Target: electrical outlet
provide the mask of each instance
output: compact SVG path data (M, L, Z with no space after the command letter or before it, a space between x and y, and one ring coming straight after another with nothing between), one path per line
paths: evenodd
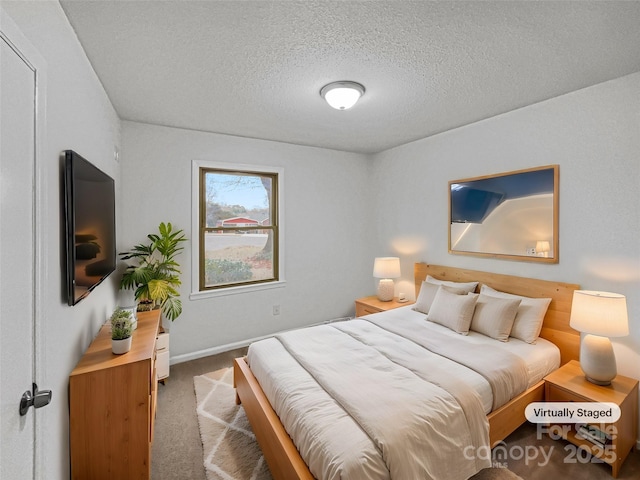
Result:
M280 315L280 305L273 305L273 309L272 313L275 317L275 315Z
M527 248L526 250L526 254L529 255L533 256L537 254L536 253L535 248Z

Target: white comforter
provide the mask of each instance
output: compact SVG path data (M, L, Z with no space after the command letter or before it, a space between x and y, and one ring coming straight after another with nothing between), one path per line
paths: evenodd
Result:
M455 372L465 368L430 351L423 345L431 343L429 331L420 329L421 323L384 322L379 314L359 319L293 331L254 344L249 348L248 360L253 372L314 476L326 479L466 479L490 464L488 459L475 455L465 455L465 450L472 453L482 446L488 446L488 426L482 401L476 391L457 379ZM491 388L504 398L516 395L527 386L527 382L498 368L497 383ZM448 337L449 351L456 354L467 351L470 364L489 354L485 348L468 349L464 337L457 336L462 343L456 346ZM501 364L508 355L499 361L485 361L484 364Z

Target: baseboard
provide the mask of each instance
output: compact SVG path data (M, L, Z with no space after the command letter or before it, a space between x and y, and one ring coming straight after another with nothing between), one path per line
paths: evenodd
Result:
M273 334L251 338L228 344L218 346L194 352L173 356L170 357L170 365L177 364L205 357L222 353L240 348L246 347L252 343L271 337L278 333L283 333L284 331ZM301 328L347 320L351 319L353 317L340 317L334 319L310 325L304 326L288 330L294 330Z
M268 335L266 336L258 337L228 344L214 347L190 353L173 356L170 359L170 364L172 365L189 361L226 352L240 348L246 347L253 342L268 338L274 335Z

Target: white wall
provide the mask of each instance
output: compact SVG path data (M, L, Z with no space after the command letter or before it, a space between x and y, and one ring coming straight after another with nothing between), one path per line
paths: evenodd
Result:
M175 227L184 229L189 239L198 233L191 231L191 166L192 160L200 160L284 167L284 245L286 286L282 288L193 300L188 297L198 287L191 284L191 244L187 243L179 261L182 267L182 288L183 314L170 326L172 362L193 358L278 331L354 314L354 299L371 293L374 250L371 203L372 193L369 183L371 159L363 155L238 137L155 126L123 121L122 143L123 227L118 243L121 252L146 239L146 234L157 231L158 223L170 221ZM275 317L271 311L276 304L281 305L281 314Z
M68 307L63 296L62 205L60 153L67 148L75 150L118 181L120 167L114 160L114 148L119 144L119 121L58 2L13 2L1 1L1 6L46 61L46 117L41 165L46 208L41 217L46 222L39 226L45 262L44 267L48 289L42 293L44 318L41 327L41 342L44 346L40 359L41 368L36 380L40 388L53 390L52 404L38 411L38 421L42 422L44 470L47 478L58 479L69 478L68 433L68 375L115 305L116 291L113 275L75 307Z
M373 187L380 192L374 207L382 220L378 224L379 249L389 248L402 257L403 276L400 288L411 292L411 263L418 261L580 284L583 289L611 291L627 295L630 331L628 337L613 340L620 373L640 379L640 191L640 74L634 74L578 91L474 124L389 150L376 156ZM549 164L560 164L560 190L559 263L550 265L452 255L447 252L448 181Z

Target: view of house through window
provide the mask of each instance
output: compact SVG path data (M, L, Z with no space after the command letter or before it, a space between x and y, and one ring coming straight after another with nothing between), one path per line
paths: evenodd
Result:
M200 290L255 283L274 281L278 280L278 236L277 201L278 177L277 173L234 171L206 168L201 168L200 199Z

